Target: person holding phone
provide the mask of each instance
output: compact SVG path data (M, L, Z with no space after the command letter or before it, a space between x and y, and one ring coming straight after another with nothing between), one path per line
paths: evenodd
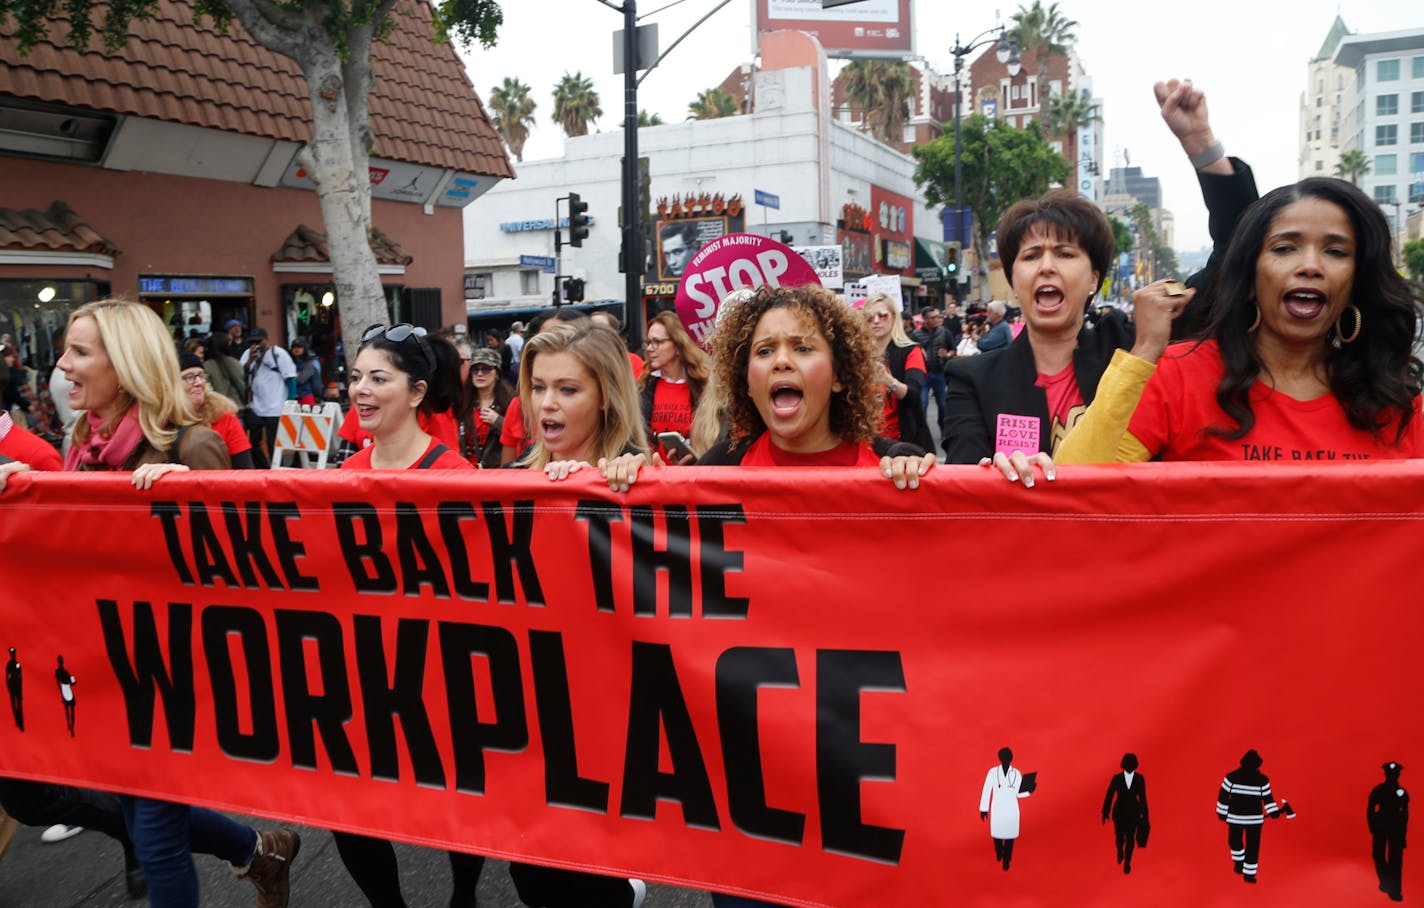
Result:
M685 465L695 461L696 455L687 439L692 433L694 413L707 386L711 368L709 357L696 345L673 311L659 312L647 325L645 345L646 358L639 380L639 387L643 417L649 436L657 439L656 451L668 464Z

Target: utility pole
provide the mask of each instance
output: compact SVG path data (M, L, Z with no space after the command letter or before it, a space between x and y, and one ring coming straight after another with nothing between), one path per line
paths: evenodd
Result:
M624 16L623 42L625 111L624 130L625 143L622 173L622 192L623 230L622 243L626 303L624 317L630 345L641 350L643 338L643 318L642 277L645 265L641 239L641 213L638 206L638 119L637 100L638 72L644 63L639 57L636 0L623 0L622 9Z

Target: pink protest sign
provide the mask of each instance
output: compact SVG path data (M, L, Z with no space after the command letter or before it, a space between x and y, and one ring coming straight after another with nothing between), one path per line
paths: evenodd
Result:
M997 419L995 451L1010 455L1018 450L1030 456L1040 451L1040 426L1038 417L999 413Z
M706 346L715 326L717 312L723 299L736 290L757 288L766 284L776 287L820 284L816 270L791 248L777 241L753 234L738 233L721 236L711 241L697 252L685 269L676 296L676 311L683 324L698 343Z

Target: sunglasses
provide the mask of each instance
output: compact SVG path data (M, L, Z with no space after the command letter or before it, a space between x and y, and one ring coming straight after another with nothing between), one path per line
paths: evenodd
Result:
M487 364L481 363L472 366L472 371L476 374L487 374L495 371L494 367Z
M400 323L392 326L375 325L367 329L360 338L363 345L382 337L388 341L398 344L414 338L428 366L429 374L434 374L438 368L434 353L429 346L426 329L406 323Z
M866 314L867 321L872 322L877 322L890 319L891 317L890 313L880 312Z

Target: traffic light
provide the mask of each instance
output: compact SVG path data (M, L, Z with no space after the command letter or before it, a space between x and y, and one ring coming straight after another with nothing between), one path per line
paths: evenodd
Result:
M567 302L573 303L582 302L584 298L584 290L585 280L578 278L566 278L563 283L565 298Z
M569 218L570 246L581 247L584 239L589 235L588 203L582 202L579 194L570 192L569 197Z
M961 245L958 241L945 243L945 268L946 272L951 278L955 278L959 272L960 264Z

